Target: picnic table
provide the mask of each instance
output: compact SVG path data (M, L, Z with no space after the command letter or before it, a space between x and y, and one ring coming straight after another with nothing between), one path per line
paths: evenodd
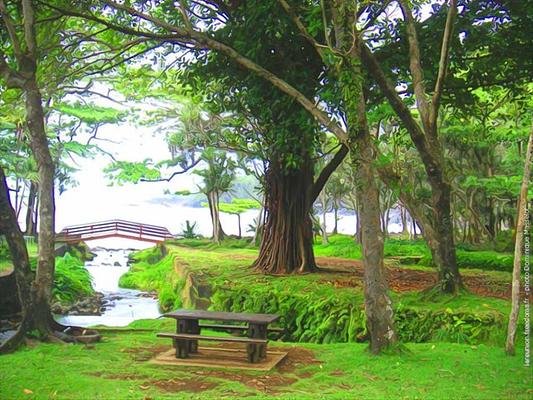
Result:
M281 332L281 328L269 328L268 325L279 319L279 315L271 314L220 312L201 310L191 310L182 309L162 315L176 320L176 333L157 333L158 337L172 338L176 351L176 358L188 358L191 353L198 353L198 340L240 343L246 344L247 350L248 362L257 363L266 358L267 344L267 332L272 331ZM247 337L225 337L201 335L201 328L226 331L239 331L246 332ZM238 323L242 325L229 325L215 324L208 322L201 323L201 320L231 323Z

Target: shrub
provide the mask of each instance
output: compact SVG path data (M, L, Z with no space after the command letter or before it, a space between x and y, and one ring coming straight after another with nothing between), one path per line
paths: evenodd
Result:
M162 288L159 292L158 296L159 302L159 306L162 311L169 311L184 307L183 306L182 296L185 280L176 280L173 285L167 285Z
M494 250L498 252L513 252L514 250L515 243L514 230L505 230L507 231L502 231L497 234L494 241Z
M192 223L188 220L185 221L185 225L183 228L182 234L183 238L188 239L194 239L198 238L199 235L195 231L197 223L195 222Z
M68 253L61 257L56 257L56 267L54 281L53 296L62 303L71 303L83 297L94 293L92 286L91 278L89 273L84 267L84 262Z
M166 311L181 307L181 294L184 282L178 275L174 273L173 264L174 258L172 254L162 255L162 246L157 246L136 253L130 256L130 260L137 260L130 270L120 277L119 282L120 287L150 291L157 291L159 295L159 306L162 311Z
M291 341L325 343L367 341L366 320L362 298L346 292L339 292L326 296L317 295L315 291L298 292L290 291L279 291L267 286L254 286L252 287L217 287L211 299L213 309L236 312L274 313L281 316L280 323L287 331L283 339ZM473 344L483 342L500 340L504 334L504 316L495 311L475 313L448 309L444 310L415 310L400 304L396 306L395 317L397 331L401 341L408 342L446 341Z

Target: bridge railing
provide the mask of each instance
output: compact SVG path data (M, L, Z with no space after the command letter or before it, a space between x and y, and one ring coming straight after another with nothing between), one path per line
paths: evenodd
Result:
M158 242L168 239L173 238L173 235L169 232L167 228L152 225L120 220L112 220L82 225L70 226L63 229L56 237L57 241L72 242L76 242L84 240L113 237L123 237L147 241Z

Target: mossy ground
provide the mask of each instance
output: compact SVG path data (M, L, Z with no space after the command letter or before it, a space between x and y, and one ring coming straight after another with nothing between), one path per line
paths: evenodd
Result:
M295 356L270 373L154 365L147 361L156 353L170 347L168 341L155 337L155 332L173 328L172 321L137 321L130 327L146 329L142 331L105 331L103 341L92 346L76 345L40 344L23 348L13 354L0 357L0 399L194 399L241 398L264 399L268 398L291 399L450 399L454 398L469 399L530 399L530 370L522 365L523 355L521 350L516 357L507 357L501 348L482 345L473 346L445 343L407 344L408 352L399 355L373 356L366 351L366 344L351 343L322 345L310 344L272 343L276 347L286 348Z

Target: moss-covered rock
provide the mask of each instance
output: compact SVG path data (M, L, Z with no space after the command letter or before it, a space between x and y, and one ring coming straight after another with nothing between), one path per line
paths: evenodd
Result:
M84 242L80 242L76 243L64 243L57 246L55 250L55 257L62 257L67 253L74 257L75 257L82 261L90 261L94 259L95 255L90 250L89 246Z

